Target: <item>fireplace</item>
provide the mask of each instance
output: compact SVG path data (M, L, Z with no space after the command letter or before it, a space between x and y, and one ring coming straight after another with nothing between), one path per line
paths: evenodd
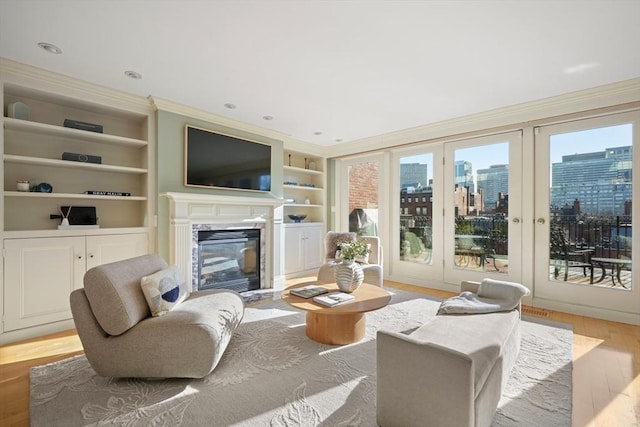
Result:
M213 286L209 276L202 278L203 268L206 275L216 273L220 277L224 270L230 281L223 286L232 289L240 282L246 283L246 289L281 289L285 286L280 253L280 241L282 218L280 208L276 217L276 209L282 205L282 199L197 194L187 193L163 193L163 199L169 202L167 228L169 232L169 261L185 272L185 277L191 285L190 290L195 291ZM225 235L236 237L235 232L247 233L241 239L251 240L250 235L259 235L259 240L254 243L236 243L216 254L208 254L212 251L204 241L210 242L216 239L210 237L219 231L231 233ZM226 259L231 252L244 254L235 258L238 267L231 261ZM231 271L239 269L246 277L234 277ZM204 265L199 260L201 251L206 251ZM255 259L257 266L252 274L251 262ZM201 238L200 233L214 231L215 233L203 233ZM252 256L255 244L255 258ZM164 222L158 228L164 227ZM226 240L225 236L219 240Z
M198 230L197 261L197 285L199 290L206 289L231 289L239 292L260 289L260 254L261 250L259 229L243 229L239 230Z

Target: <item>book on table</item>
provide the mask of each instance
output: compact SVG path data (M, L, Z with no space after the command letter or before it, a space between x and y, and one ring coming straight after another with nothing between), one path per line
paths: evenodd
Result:
M328 289L320 286L314 285L309 285L294 289L289 292L293 295L303 298L311 298L328 292Z
M347 293L341 292L333 292L313 297L314 301L319 303L330 307L352 301L355 299L355 296Z

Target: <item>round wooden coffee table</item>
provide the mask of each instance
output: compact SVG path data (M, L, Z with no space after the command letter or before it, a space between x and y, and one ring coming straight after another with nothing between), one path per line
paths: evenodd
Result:
M340 291L335 283L327 283L307 282L288 287L282 292L281 297L283 301L295 308L306 311L306 335L313 340L322 343L334 345L340 345L353 343L363 339L365 332L365 313L379 309L387 305L392 296L382 288L364 283L351 294L355 296L355 300L332 307L328 307L309 299L298 297L289 293L291 289L313 284L325 287L330 291Z

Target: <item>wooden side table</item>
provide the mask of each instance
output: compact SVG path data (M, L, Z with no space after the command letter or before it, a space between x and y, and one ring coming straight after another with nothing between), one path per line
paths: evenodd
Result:
M363 339L365 332L365 313L379 309L387 305L392 296L382 288L364 283L352 293L355 300L332 307L328 307L315 302L311 299L306 299L290 294L289 290L315 283L326 288L330 291L340 291L335 283L326 283L308 282L291 286L285 289L281 295L282 300L293 307L306 312L306 333L309 338L317 342L334 345L340 345L353 343Z

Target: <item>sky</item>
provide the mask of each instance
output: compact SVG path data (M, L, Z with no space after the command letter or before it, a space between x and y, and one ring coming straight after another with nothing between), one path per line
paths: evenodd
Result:
M550 153L551 163L558 163L562 161L562 156L579 153L585 153L602 151L607 148L632 145L632 124L627 124L553 135L551 136ZM466 160L472 163L474 176L476 175L478 170L488 168L493 165L508 164L508 147L506 143L499 143L486 146L464 148L456 151L456 160ZM402 158L401 163L428 163L428 178L431 179L433 173L432 156L419 155Z

